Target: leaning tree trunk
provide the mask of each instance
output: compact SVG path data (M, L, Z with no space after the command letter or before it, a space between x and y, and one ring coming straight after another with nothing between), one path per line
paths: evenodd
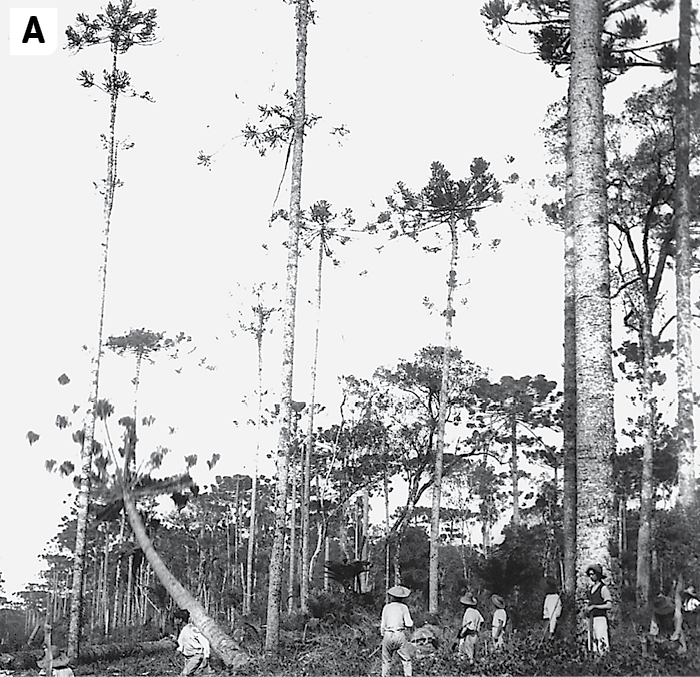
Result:
M108 141L108 157L105 193L103 205L102 258L98 276L99 300L97 339L92 358L91 386L84 426L84 437L81 453L81 465L80 486L77 499L77 515L69 625L67 643L67 654L72 659L78 658L80 651L80 632L87 524L89 503L91 490L91 474L96 417L96 408L99 395L99 382L103 340L110 227L116 186L117 152L115 130L117 106L119 91L115 87L110 96L110 123ZM117 78L117 53L113 46L112 78Z
M281 421L277 457L278 490L275 511L274 539L270 557L265 652L276 654L279 646L280 612L286 518L287 490L292 418L296 414L293 410L293 372L297 285L299 254L299 241L301 222L301 188L305 114L305 91L307 40L307 33L309 18L309 0L298 0L296 7L297 40L296 45L296 89L294 103L294 123L290 207L290 227L287 245L288 251L283 343L281 414Z
M677 71L675 145L676 166L674 219L676 252L677 369L678 411L677 429L678 441L678 464L680 499L682 506L691 506L695 501L694 440L693 408L694 402L692 377L693 365L691 336L692 319L691 278L692 273L690 231L690 189L689 166L690 128L690 52L692 11L691 0L679 0L679 39L677 59Z
M588 0L571 0L570 20L572 56L569 89L569 109L571 136L569 148L572 176L571 215L575 237L575 284L577 395L577 558L579 562L579 595L584 596L586 588L585 566L596 561L608 571L611 561L609 550L612 519L611 511L612 491L611 455L615 449L609 266L601 50L601 3Z
M448 410L449 384L452 328L454 315L453 302L453 297L457 282L458 240L457 223L452 218L449 223L451 236L451 251L449 269L447 280L447 295L445 311L445 331L442 361L441 384L439 402L433 482L430 540L429 571L429 613L437 615L439 603L439 547L441 492L445 438L445 433Z
M157 552L146 530L133 498L127 490L122 492L125 510L137 542L158 579L179 607L190 612L193 622L209 640L213 649L229 668L237 668L246 664L249 660L247 654L240 650L239 646L219 627L215 620L208 615L203 607L187 589L180 583L170 571Z

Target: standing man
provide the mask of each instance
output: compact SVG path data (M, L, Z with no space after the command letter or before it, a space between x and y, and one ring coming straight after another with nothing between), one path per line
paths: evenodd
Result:
M484 623L484 619L481 613L476 609L477 601L470 593L467 593L460 598L459 602L466 606L462 621L462 625L459 634L459 656L466 656L471 666L475 661L476 646L478 641L479 633Z
M605 577L601 565L593 564L586 569L586 575L591 579L591 586L588 592L588 603L586 610L589 619L588 628L588 649L602 656L609 650L610 645L607 613L612 607L612 598L609 589L602 581Z
M177 651L183 654L185 658L185 664L179 677L185 677L195 673L201 666L204 672L209 672L210 643L193 622L191 614L188 615L189 620L179 633Z
M413 622L407 605L402 601L410 595L410 590L403 586L394 586L387 591L389 602L383 607L380 628L382 636L382 677L388 677L393 656L396 652L401 659L404 677L412 677L412 648L406 636L405 629L413 627Z
M505 629L508 618L503 597L494 593L491 597L491 601L495 608L492 619L492 636L493 648L497 651L503 649L505 645Z
M554 636L557 626L558 620L562 611L562 602L555 579L549 576L545 578L545 595L543 607L543 618L545 621L544 638L550 639Z

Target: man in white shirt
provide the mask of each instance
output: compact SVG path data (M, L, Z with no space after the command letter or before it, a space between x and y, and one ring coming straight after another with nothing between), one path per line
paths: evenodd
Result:
M177 651L183 654L186 660L182 672L180 673L181 677L185 677L195 673L201 666L206 672L209 668L210 644L208 640L194 624L190 614L189 621L181 630L178 639L178 646Z
M492 619L492 640L494 649L499 650L503 649L505 645L505 629L507 621L507 613L505 609L505 600L499 595L493 594L490 599L495 608Z
M380 628L382 636L382 677L388 677L394 652L398 654L402 662L404 677L412 677L412 648L405 634L405 628L413 628L413 622L407 605L401 601L410 595L410 590L402 586L394 586L387 591L389 602L383 607Z
M459 634L459 655L466 657L470 664L474 666L476 650L479 634L484 623L484 619L481 613L476 609L477 601L470 593L467 593L460 598L459 602L466 607L462 621L462 625Z
M555 633L558 621L562 611L562 601L557 588L556 580L548 576L545 580L545 595L543 607L543 619L546 621L545 626L544 638L551 638Z

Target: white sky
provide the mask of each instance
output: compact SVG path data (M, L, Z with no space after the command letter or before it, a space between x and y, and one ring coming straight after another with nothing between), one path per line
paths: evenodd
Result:
M105 336L123 334L131 328L190 333L198 350L180 364L167 361L143 369L139 415L155 415L158 424L141 435L141 454L160 444L171 448L174 470L185 454L198 453L197 479L206 485L215 475L251 470L253 438L241 400L255 389L255 343L249 335L230 336L247 299L237 286L284 280L284 228L266 226L284 161L283 153L271 152L265 158L233 139L248 121L257 122L257 103L281 103L283 91L294 87L294 9L279 0L232 2L175 0L137 3L137 9L157 8L160 43L133 49L119 61L138 91L150 90L157 103L120 99L116 134L137 144L120 155L119 174L125 185L117 191L112 225ZM88 399L88 362L81 345L93 343L96 332L97 243L102 226L102 200L92 186L104 177L106 161L98 136L108 129L108 101L99 91L82 89L74 79L83 68L98 73L110 65L107 47L93 47L73 56L61 49L49 57L3 57L5 190L1 260L4 421L1 431L0 570L10 594L36 578L40 555L64 512L71 483L44 472L44 459L76 458L69 434L53 427L55 416ZM352 206L362 227L399 179L415 190L425 185L432 160L441 160L457 179L467 175L472 157L483 155L501 177L514 170L541 186L546 162L538 131L548 105L565 94L566 80L554 78L544 64L488 41L479 12L482 0L445 0L429 5L396 0L316 1L317 22L309 28L307 110L323 117L306 139L302 204L326 198L338 211ZM503 238L499 250L461 259L459 274L470 302L457 315L453 341L469 358L489 369L492 377L543 373L561 383L562 337L562 237L542 223L528 224L522 195L515 189L505 204L478 217L484 239ZM335 421L339 400L338 375L370 376L378 365L390 365L443 338L442 318L423 309L423 296L443 305L446 257L427 254L413 242L393 242L377 253L378 240L356 241L337 251L343 266L326 269L317 401L327 406L325 424ZM307 400L314 328L315 256L301 262L295 398ZM118 416L129 412L133 362L108 354L104 360L100 395L115 401ZM281 328L265 344L266 381L271 390L278 387ZM60 3L58 37L79 11L94 16L103 6L92 0ZM632 74L609 92L615 98L650 76ZM211 172L196 164L198 150L216 154ZM342 124L352 131L340 144L328 130ZM212 474L203 464L214 452L223 457ZM31 448L24 437L31 428L43 437ZM65 371L73 381L63 389L55 379ZM277 207L289 207L287 183ZM215 372L195 366L205 355ZM504 167L505 155L516 156L514 167Z

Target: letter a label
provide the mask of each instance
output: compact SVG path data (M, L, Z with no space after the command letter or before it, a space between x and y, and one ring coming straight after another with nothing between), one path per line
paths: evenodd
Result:
M53 54L57 48L58 38L57 32L58 28L58 8L10 8L10 54L17 56L44 56Z

